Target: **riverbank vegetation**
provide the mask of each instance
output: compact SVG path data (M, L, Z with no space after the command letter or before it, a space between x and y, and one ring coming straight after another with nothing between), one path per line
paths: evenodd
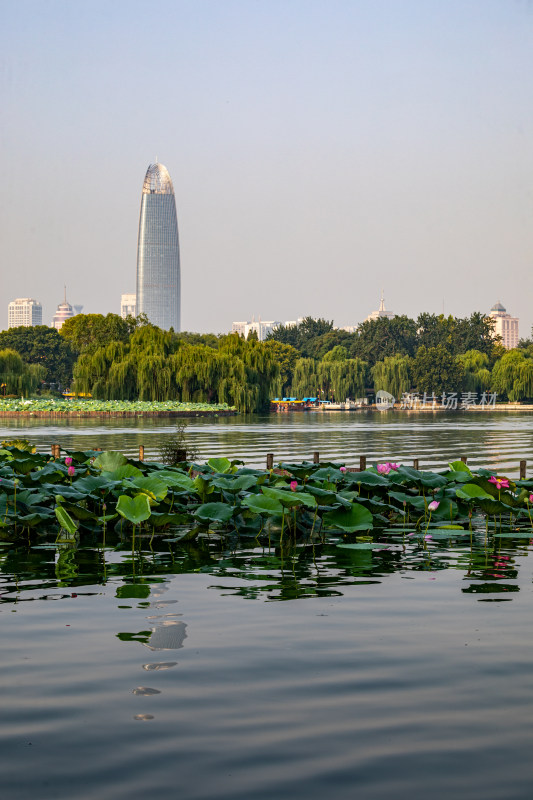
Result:
M494 336L492 320L477 312L465 319L423 314L415 321L405 316L364 321L353 334L333 327L331 321L306 317L299 326L279 326L264 343L251 336L246 341L236 334L223 335L167 332L153 326L142 316L125 320L115 315L78 315L66 321L60 332L44 326L12 329L0 333L0 349L12 352L0 364L4 395L26 395L37 391L70 388L76 393L89 394L96 400L217 404L236 408L240 413L267 410L270 398L287 396L332 398L339 400L361 397L382 389L400 398L404 392L496 392L499 399L513 402L533 399L533 342L525 340L516 350L506 351Z

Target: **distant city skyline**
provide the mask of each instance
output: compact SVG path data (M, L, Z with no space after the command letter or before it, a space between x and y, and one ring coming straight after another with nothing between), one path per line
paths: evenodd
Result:
M412 0L384 4L368 0L273 0L257 4L242 0L155 0L150 4L27 0L3 6L2 150L0 190L1 284L6 328L8 299L33 296L43 304L43 320L51 320L65 284L89 313L118 313L121 293L134 290L139 212L139 179L158 152L171 171L179 214L183 302L181 328L219 332L254 309L263 309L270 319L287 319L296 313L335 320L336 326L352 326L377 307L381 286L386 285L386 303L395 311L415 318L421 310L464 317L474 310L488 312L497 297L520 319L521 336L529 336L533 322L533 191L533 5L529 2ZM157 19L157 36L146 35Z

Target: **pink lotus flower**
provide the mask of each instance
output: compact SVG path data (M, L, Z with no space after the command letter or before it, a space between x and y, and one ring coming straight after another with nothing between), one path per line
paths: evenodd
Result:
M428 506L428 509L431 511L436 511L438 508L440 504L440 502L435 500L431 502L430 502Z
M492 476L487 480L493 484L500 490L503 488L509 488L509 480L505 478L501 478Z
M341 473L345 473L347 472L347 468L343 466L340 467L340 471Z
M401 465L400 465L396 463L388 462L388 466L389 466L391 470L395 470L395 471L399 469Z
M388 462L386 463L377 465L377 472L382 475L388 475L391 470L390 464Z
M294 480L290 482L290 487L291 491L296 491L298 485L296 480Z
M75 475L75 467L73 466L69 466L68 469L68 474L71 478L72 477Z
M65 465L68 467L72 465L73 464L73 460L72 457L66 457L65 460Z
M529 498L529 502L532 503L533 503L533 494L530 494Z

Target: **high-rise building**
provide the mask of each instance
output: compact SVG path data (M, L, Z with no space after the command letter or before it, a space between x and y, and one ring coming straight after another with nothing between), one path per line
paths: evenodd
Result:
M519 319L511 317L506 311L502 304L498 302L491 309L489 316L495 320L494 333L501 336L503 345L506 349L510 349L517 347L519 339Z
M170 176L166 168L161 163L149 164L143 183L138 238L137 273L137 314L145 313L151 323L167 330L172 327L176 331L180 331L180 266L178 229L174 190Z
M136 294L132 293L126 293L121 295L121 310L120 314L123 319L129 316L136 317Z
M8 308L8 328L23 326L28 327L33 326L42 325L42 304L31 298L17 298L9 303Z
M64 292L64 301L58 305L57 309L50 326L60 330L64 322L75 315L73 307L66 299L66 286ZM83 306L79 306L80 310Z

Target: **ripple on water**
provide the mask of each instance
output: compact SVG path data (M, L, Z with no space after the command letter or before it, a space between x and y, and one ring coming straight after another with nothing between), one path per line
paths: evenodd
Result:
M154 688L149 687L139 686L132 690L133 695L145 696L149 696L156 695L161 693L161 691Z
M143 669L149 671L153 671L166 670L176 666L178 662L170 661L172 662L157 662L145 664L142 665Z

